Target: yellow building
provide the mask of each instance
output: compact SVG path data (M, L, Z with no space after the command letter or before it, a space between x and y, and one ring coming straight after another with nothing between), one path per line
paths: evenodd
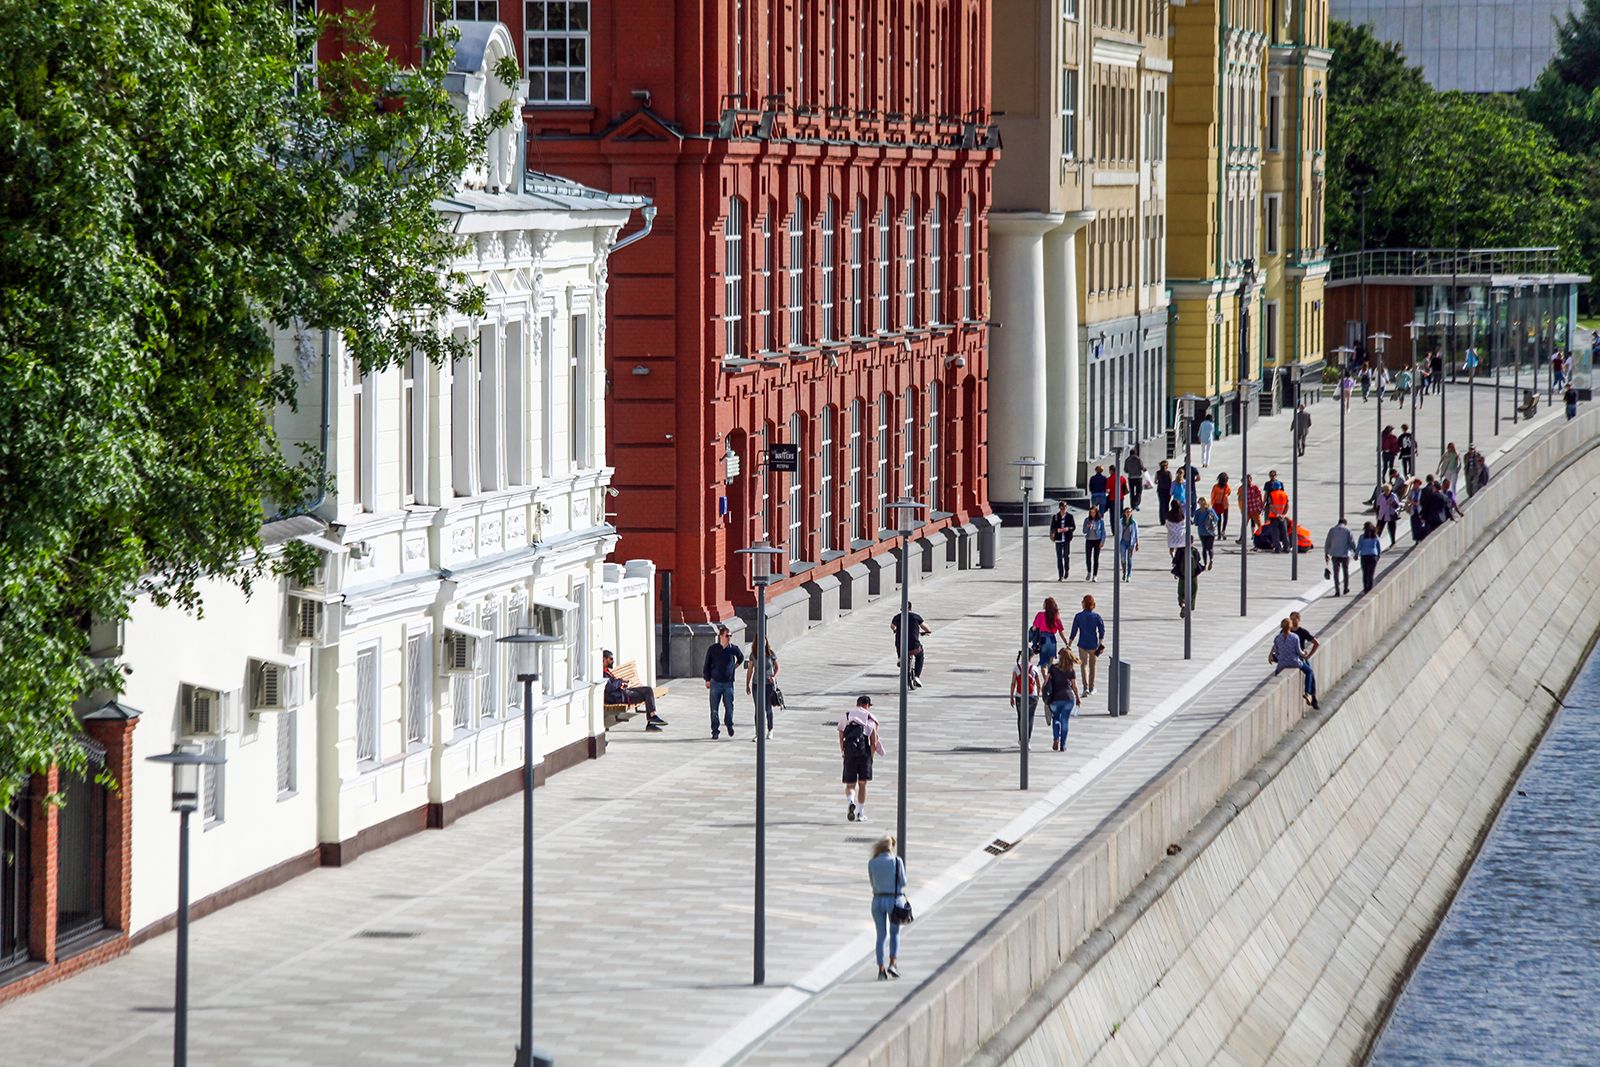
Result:
M1213 400L1212 409L1225 431L1240 425L1235 393L1240 376L1266 387L1270 411L1288 400L1296 376L1315 377L1323 355L1323 283L1328 268L1323 232L1326 79L1328 61L1326 0L1191 0L1173 6L1173 103L1170 114L1169 272L1175 315L1173 326L1173 396L1191 393ZM1241 358L1241 319L1249 315L1246 359Z

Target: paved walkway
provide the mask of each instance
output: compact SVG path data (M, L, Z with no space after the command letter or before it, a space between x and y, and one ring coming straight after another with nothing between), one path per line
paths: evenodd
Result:
M1182 629L1163 543L1152 530L1123 598L1124 655L1134 664L1131 717L1105 717L1104 678L1063 755L1050 752L1043 720L1031 751L1031 791L1019 793L1014 718L1003 700L1021 615L1017 531L1007 531L1000 569L954 575L913 588L913 600L933 630L925 688L912 694L908 863L919 922L906 932L902 981L874 983L864 867L870 842L894 824L896 730L890 597L780 650L787 698L769 754L767 986L750 987L753 752L747 704L740 704L738 738L711 743L699 681L676 681L662 711L672 724L664 735L645 735L638 720L613 731L608 756L555 777L538 795L538 1040L563 1067L729 1063L822 1065L835 1058L1038 880L1059 874L1092 828L1222 719L1265 677L1266 636L1289 606L1307 602L1307 625L1320 628L1345 601L1325 598L1320 551L1300 558L1299 582L1289 580L1290 557L1252 554L1250 617L1238 615L1238 548L1227 547L1201 583L1191 660L1182 659ZM346 869L323 869L195 923L192 932L191 1053L195 1064L507 1064L516 1039L520 806L514 799L366 856ZM0 1064L158 1064L170 1058L172 943L166 935L112 962L0 1009ZM861 690L877 696L890 757L880 761L865 826L844 821L834 722ZM1319 539L1336 516L1338 412L1334 402L1318 403L1302 478L1301 520ZM1351 520L1365 494L1375 407L1354 403L1347 428ZM1261 422L1249 439L1255 474L1275 466L1288 482L1288 415ZM1071 582L1035 582L1034 601L1053 593L1068 612L1090 591L1110 616L1110 555L1098 586L1081 581L1081 548ZM1477 438L1493 458L1491 390L1479 388ZM1206 481L1220 469L1237 476L1238 438L1218 443ZM1452 437L1465 451L1465 387L1450 396ZM1437 450L1439 402L1430 397L1422 416L1421 440ZM1035 533L1033 574L1054 577L1045 540ZM1503 425L1504 434L1544 432L1549 415L1530 426ZM984 850L997 838L1016 844L1000 858ZM1153 493L1141 517L1153 523Z

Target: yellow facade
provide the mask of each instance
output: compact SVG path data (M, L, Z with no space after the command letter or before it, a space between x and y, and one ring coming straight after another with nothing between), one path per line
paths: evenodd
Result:
M1323 350L1323 281L1327 267L1323 230L1327 37L1327 0L1195 0L1171 10L1174 27L1169 189L1169 275L1177 317L1174 327L1174 395L1190 393L1220 401L1215 408L1225 426L1236 427L1239 414L1228 405L1240 374L1271 389L1279 402L1289 396L1288 382L1320 364ZM1249 310L1248 365L1240 368L1240 315ZM1253 284L1244 291L1247 267L1253 270Z

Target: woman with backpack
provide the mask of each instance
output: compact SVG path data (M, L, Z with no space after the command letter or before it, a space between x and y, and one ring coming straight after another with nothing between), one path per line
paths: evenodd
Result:
M1031 739L1038 705L1043 686L1043 677L1039 666L1030 660L1024 681L1023 653L1018 651L1011 679L1009 694L1010 705L1015 709L1019 709L1019 741L1025 748ZM1020 715L1019 702L1026 697L1027 715L1025 725Z
M1076 661L1070 647L1063 647L1055 661L1049 663L1044 686L1044 695L1050 715L1052 730L1052 751L1065 751L1071 716L1075 707L1080 701L1075 668Z
M879 980L898 979L897 961L901 926L910 919L910 907L905 898L906 871L903 862L896 852L897 844L894 834L888 834L874 844L868 864L868 871L872 894L871 912L876 930L875 946ZM887 963L885 950L887 942Z
M1053 597L1046 597L1043 603L1042 610L1037 613L1033 621L1030 636L1030 642L1037 652L1040 664L1048 664L1054 661L1059 643L1065 631L1065 625L1061 617L1058 605Z
M768 641L766 648L765 662L766 666L766 717L768 738L772 738L774 721L773 712L775 706L782 706L782 695L775 682L779 669L778 660ZM745 664L745 687L747 695L751 695L756 706L753 715L759 712L759 701L753 687L753 683L758 655L756 641L752 638Z
M838 724L840 749L843 767L842 779L847 799L847 820L852 821L866 821L864 808L868 783L873 777L873 762L875 755L885 753L879 734L879 723L871 711L872 701L865 693L857 698L856 705L840 718Z

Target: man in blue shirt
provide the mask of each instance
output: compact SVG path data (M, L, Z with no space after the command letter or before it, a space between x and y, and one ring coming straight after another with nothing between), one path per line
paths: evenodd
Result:
M735 683L738 669L744 663L744 655L738 646L732 643L730 629L719 625L717 643L707 648L702 675L710 694L710 719L712 740L719 739L718 705L720 701L724 709L724 724L730 738L734 736L733 708Z
M1100 509L1103 514L1107 503L1108 495L1108 479L1106 475L1104 466L1096 466L1095 473L1088 479L1088 488L1091 500L1091 505Z

